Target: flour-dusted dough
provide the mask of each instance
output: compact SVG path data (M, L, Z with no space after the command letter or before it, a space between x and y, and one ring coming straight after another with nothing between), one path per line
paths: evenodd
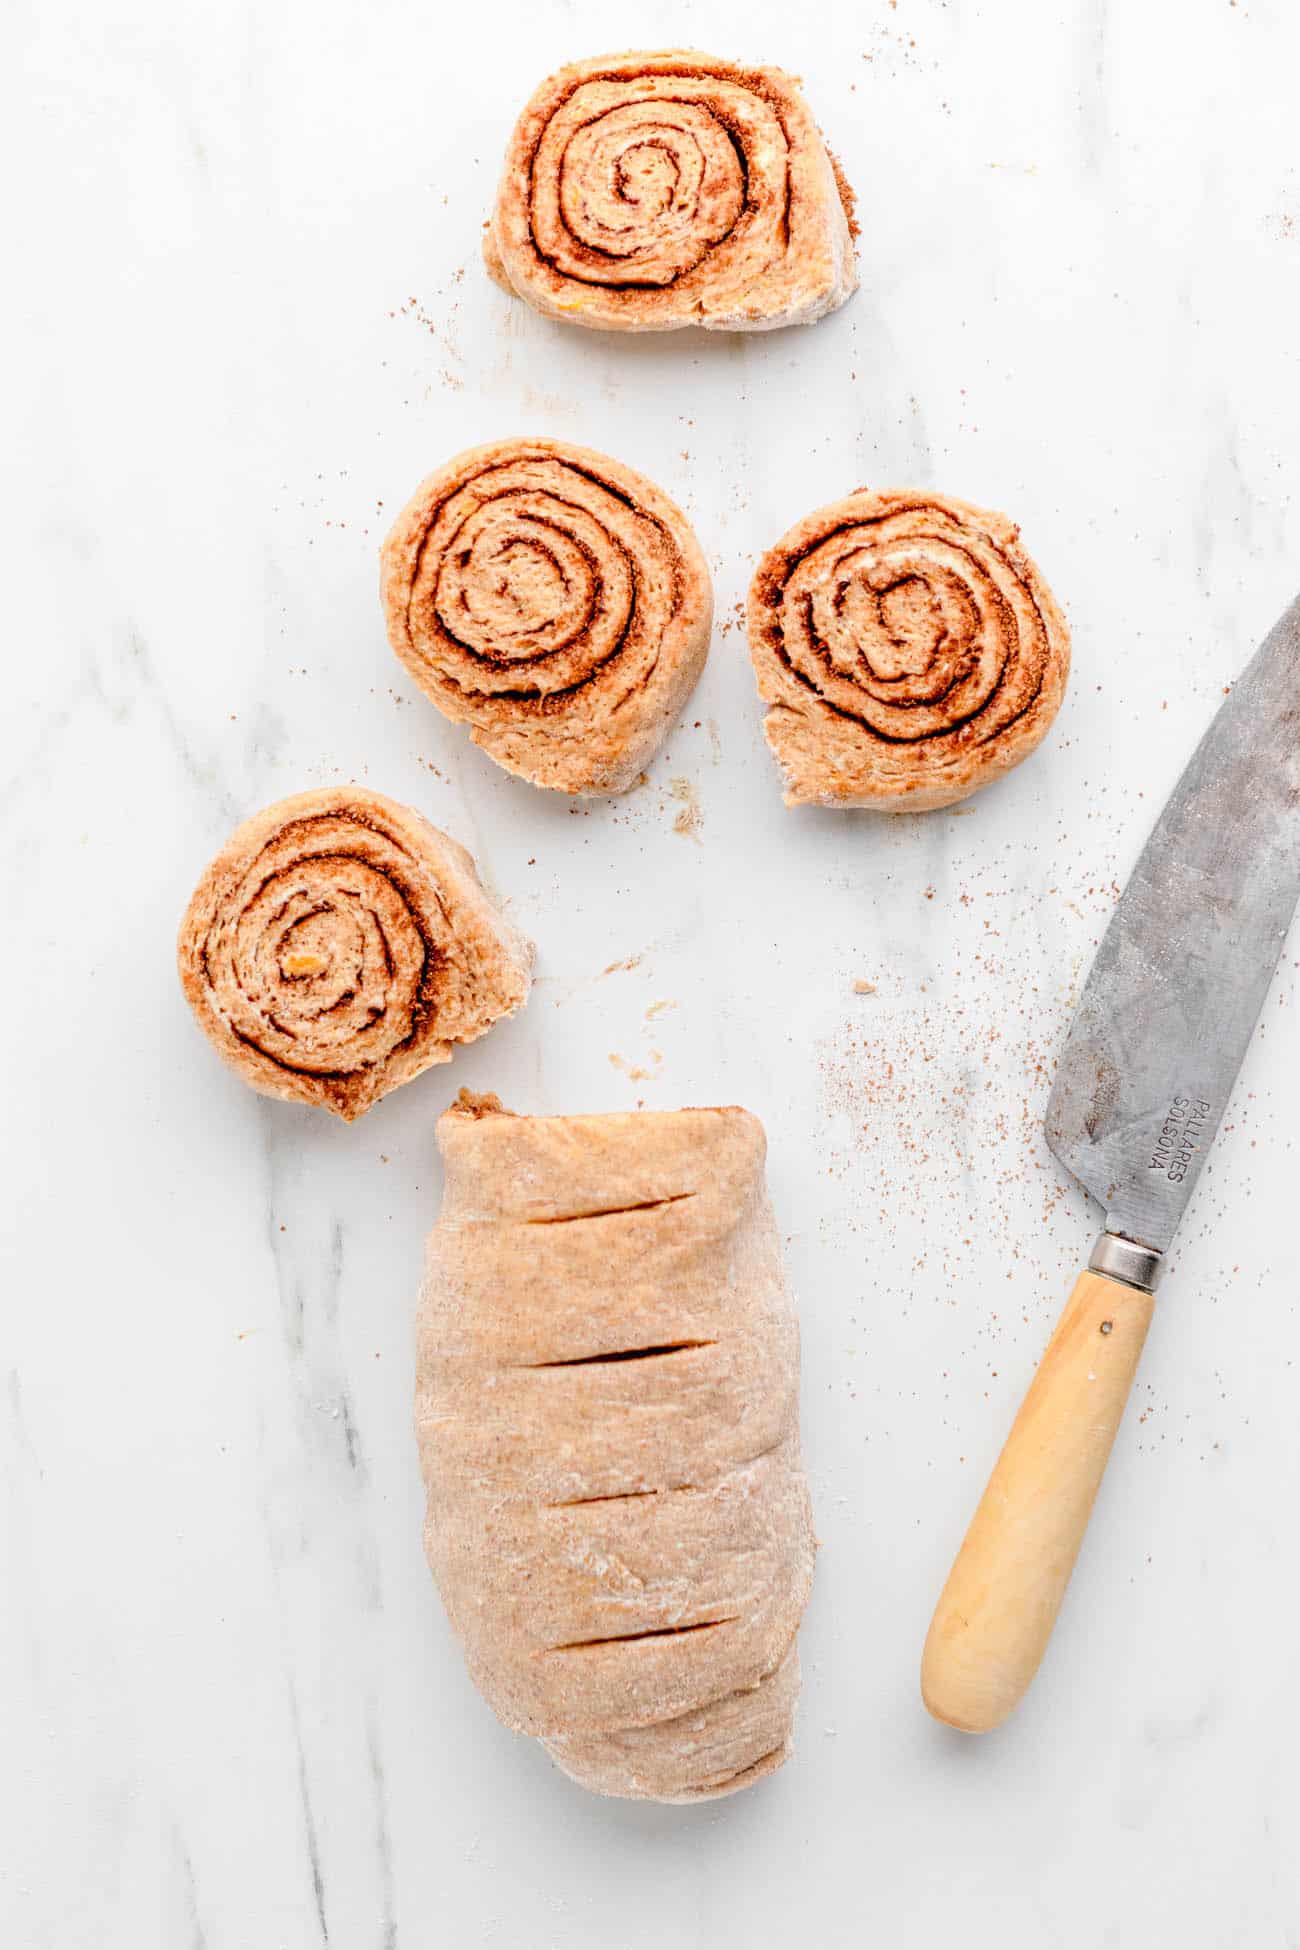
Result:
M514 129L483 251L490 275L546 316L589 327L630 331L670 330L693 324L716 330L754 331L813 322L842 304L856 288L851 191L838 172L794 78L775 68L745 66L688 50L613 55L571 64L540 84Z
M712 588L702 552L684 515L657 487L630 468L592 450L543 438L506 440L459 454L424 481L396 521L382 552L382 593L391 645L415 681L448 718L469 724L471 738L504 768L543 787L574 794L617 793L636 783L698 680L707 652L712 624Z
M416 1427L428 1495L427 1554L474 1679L505 1724L538 1737L566 1773L599 1793L683 1802L729 1793L771 1773L787 1756L798 1684L797 1631L812 1579L814 1540L798 1435L798 1332L765 1187L763 1127L740 1108L542 1118L513 1117L491 1099L460 1101L438 1123L447 1189L429 1244L418 1326Z
M303 793L272 805L240 825L205 871L186 911L177 945L181 984L200 1026L232 1069L262 1094L320 1105L350 1122L391 1089L413 1078L521 1007L529 992L532 946L490 902L467 851L411 809L363 788L346 786Z
M1020 543L1018 527L1006 517L930 492L862 489L807 516L761 558L747 603L749 640L760 696L769 706L764 733L786 776L786 803L918 812L953 804L1020 763L1043 739L1063 700L1071 647L1066 623L1042 576Z

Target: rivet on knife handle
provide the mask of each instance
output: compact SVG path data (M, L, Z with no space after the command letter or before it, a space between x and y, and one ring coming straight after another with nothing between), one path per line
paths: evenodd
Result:
M998 1726L1020 1701L1039 1667L1068 1585L1129 1393L1155 1304L1150 1290L1089 1270L1081 1274L1017 1416L948 1578L931 1624L922 1659L922 1694L931 1714L964 1731L983 1732ZM1151 1285L1160 1256L1130 1247L1133 1258L1118 1257L1130 1279L1144 1270ZM1103 1238L1093 1259L1105 1261L1130 1242Z

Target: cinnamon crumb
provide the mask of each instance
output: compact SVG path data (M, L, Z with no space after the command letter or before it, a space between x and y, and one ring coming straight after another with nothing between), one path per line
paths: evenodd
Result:
M670 783L669 789L672 797L681 803L682 808L677 814L673 822L673 832L698 840L700 830L703 824L703 813L695 796L695 790L691 780L684 778L675 778Z
M475 1093L466 1088L462 1087L453 1103L449 1108L449 1114L455 1114L476 1120L495 1115L512 1116L516 1114L506 1110L496 1093Z

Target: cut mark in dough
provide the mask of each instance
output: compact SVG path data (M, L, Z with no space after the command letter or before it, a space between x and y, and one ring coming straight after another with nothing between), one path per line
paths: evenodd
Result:
M617 1216L640 1211L653 1211L696 1197L695 1192L684 1192L659 1198L635 1202L612 1208L597 1208L590 1211L528 1218L525 1223L535 1225L570 1224L610 1216Z
M526 1364L534 1370L558 1369L647 1359L716 1346L715 1340L684 1340L677 1342L550 1361Z
M699 1783L697 1791L703 1796L716 1794L719 1790L738 1785L750 1776L765 1772L787 1752L789 1743L785 1741L762 1755L755 1761L733 1772L721 1774Z
M612 1502L619 1502L680 1493L695 1493L694 1484L685 1483L654 1489L607 1493L558 1501L542 1507L553 1510L570 1509Z
M552 1647L551 1651L560 1652L598 1648L603 1646L672 1638L713 1630L738 1621L737 1614L720 1619L703 1621L682 1626L661 1628L567 1643Z

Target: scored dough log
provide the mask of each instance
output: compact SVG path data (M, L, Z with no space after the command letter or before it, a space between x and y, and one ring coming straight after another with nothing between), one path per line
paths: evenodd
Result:
M272 805L239 826L204 873L185 913L177 946L181 985L201 1027L230 1067L262 1094L319 1105L351 1122L391 1089L413 1078L521 1007L529 992L532 946L489 900L467 851L416 812L369 790L351 786L307 792Z
M769 706L764 733L786 776L786 803L918 812L953 804L1020 763L1042 740L1062 702L1071 659L1065 619L1010 520L952 498L915 491L862 490L807 516L762 557L750 588L747 627L760 696Z
M855 289L853 194L844 182L792 77L775 68L747 67L689 50L604 56L564 67L541 84L521 114L509 143L498 198L484 240L485 263L496 281L551 318L594 328L652 332L696 325L715 330L755 331L815 321L843 303Z
M471 738L505 769L542 786L574 794L620 792L636 782L698 680L707 653L712 621L712 589L704 557L684 515L658 488L628 467L588 449L538 437L504 441L463 452L424 481L395 523L382 552L382 592L391 646L416 682L450 720L469 723Z
M686 1802L732 1792L775 1770L788 1755L798 1682L796 1634L812 1580L814 1541L798 1431L798 1331L765 1187L763 1127L740 1108L529 1119L464 1096L437 1125L447 1175L442 1211L430 1237L418 1328L416 1426L428 1500L426 1551L473 1678L506 1725L538 1737L564 1771L598 1793Z

